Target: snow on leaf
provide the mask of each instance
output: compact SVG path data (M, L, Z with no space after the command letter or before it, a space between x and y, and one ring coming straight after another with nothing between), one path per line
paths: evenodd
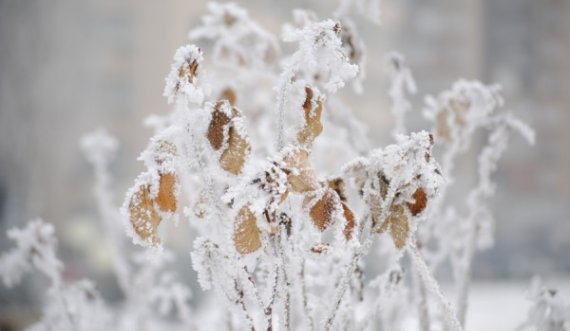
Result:
M261 247L260 231L256 223L256 218L248 206L244 206L239 211L236 220L236 225L234 235L234 241L236 249L239 253L243 255L251 253L255 251Z
M302 107L304 112L305 125L302 130L298 133L297 138L298 143L302 146L311 146L315 138L320 135L323 129L323 126L321 122L321 116L323 109L323 102L316 92L317 96L313 95L315 94L313 90L310 86L305 86L305 100Z
M190 102L194 102L200 104L204 98L204 92L197 86L200 63L203 61L202 51L195 45L187 45L179 48L174 55L174 61L171 67L171 71L167 77L163 96L167 97L169 103L173 103L177 97L181 97Z
M156 246L161 242L157 232L162 219L154 207L154 200L151 195L150 186L144 184L139 186L135 193L131 197L128 207L130 223L136 234L142 239Z
M300 193L307 192L315 190L319 187L316 175L309 161L309 153L306 149L300 148L293 148L284 152L283 159L284 168L288 174L287 179L293 192Z

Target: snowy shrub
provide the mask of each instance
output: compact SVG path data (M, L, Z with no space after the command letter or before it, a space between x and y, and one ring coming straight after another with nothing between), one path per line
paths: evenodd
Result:
M407 97L418 90L402 54L390 53L385 61L392 82L388 92L395 121L392 145L371 149L364 127L335 93L350 83L355 93L361 93L366 51L350 15L352 7L375 23L378 19L378 1L343 1L331 19L320 20L313 11L294 10L292 23L284 25L282 40L295 46L292 54L283 54L278 38L250 18L245 10L234 4L211 3L200 25L189 33L193 43L177 49L164 91L173 112L154 116L147 121L156 130L139 159L146 166L127 193L121 211L111 202L109 165L118 143L103 130L87 136L80 142L95 171L97 203L113 253L116 276L125 300L118 306L105 305L89 281L65 282L61 276L63 265L57 258L53 226L35 220L22 229L11 230L7 235L16 242L16 248L1 257L0 274L6 286L13 286L29 271L35 268L51 280L43 318L31 330L404 330L464 330L474 254L493 244L493 218L488 204L496 188L492 177L514 131L532 143L533 131L509 112L504 112L499 87L463 80L436 96L427 96L423 113L432 126L423 132L406 132L406 117L414 107ZM541 330L567 330L569 309L536 284L530 294L534 305L524 326ZM471 148L474 134L483 134L487 141L479 152L476 184L467 195L466 206L454 206L447 197L460 173L453 165ZM173 261L163 224L187 221L196 238L190 247L191 260ZM167 267L174 262L192 265L199 283L208 298L193 303L192 291ZM451 266L457 298L446 298L434 275L443 264ZM334 156L347 162L341 168L321 167ZM145 248L132 256L123 227L134 243Z

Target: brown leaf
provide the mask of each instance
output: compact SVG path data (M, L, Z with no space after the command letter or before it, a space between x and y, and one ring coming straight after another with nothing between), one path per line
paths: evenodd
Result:
M321 243L322 244L317 244L312 247L311 248L311 252L319 254L325 253L329 250L330 246L329 244L325 244Z
M343 215L344 215L346 221L344 230L343 231L345 238L348 241L352 239L352 235L355 225L356 225L355 218L354 214L345 202L342 202L343 211Z
M129 205L129 218L134 230L141 239L148 240L154 245L158 245L160 242L157 232L158 227L161 221L161 219L154 206L154 202L150 194L150 189L148 185L141 185L138 190L131 198Z
M287 178L293 192L302 193L315 190L319 187L314 170L313 170L309 161L309 154L307 150L300 148L293 150L285 155L283 159L288 171Z
M219 150L223 146L225 137L224 134L227 125L230 123L231 119L225 112L220 109L223 107L225 101L219 101L215 106L208 129L207 133L207 137L211 145L214 150Z
M183 79L187 79L189 83L192 83L197 74L198 66L199 66L197 61L193 59L193 61L189 63L187 62L182 65L179 69L178 72L179 78Z
M395 245L399 250L405 246L408 237L409 229L408 219L405 213L404 208L400 205L395 205L390 208L390 214L386 218L384 222L380 228L378 232L382 233L388 229Z
M315 225L320 231L324 231L332 222L333 218L333 214L336 208L338 201L336 198L336 193L328 189L314 204L310 209L309 214L312 220ZM310 194L305 198L304 205L310 204L317 196Z
M328 187L332 189L337 193L339 197L342 202L346 202L347 200L345 189L345 184L343 179L339 177L336 178L332 179L331 179L327 181L327 183Z
M231 104L229 105L235 106L237 97L236 98L236 94L234 90L230 88L226 88L222 93L221 98L222 100L226 100Z
M241 116L241 112L236 108L231 108L231 117L227 113L230 106L228 100L222 100L216 104L213 111L207 134L208 139L213 149L218 150L226 146L219 159L221 168L235 175L240 174L251 149L247 135L245 135L236 128L236 121ZM226 111L222 108L226 106Z
M305 125L303 129L298 133L297 138L300 145L310 146L313 142L316 137L320 135L323 129L323 125L320 121L323 108L323 103L321 99L317 98L316 102L313 102L314 94L311 88L308 86L305 88L306 98L303 104L303 108L305 121Z
M407 206L413 216L415 216L422 212L426 207L427 203L427 196L423 188L419 187L414 193L412 196L415 200L414 204L408 203Z
M160 209L165 212L175 212L177 208L177 200L175 194L175 187L177 179L175 175L171 173L165 173L160 175L159 189L158 194L155 200Z
M220 158L220 166L225 170L235 175L240 174L244 164L251 150L250 144L248 139L243 137L238 134L236 129L232 127L229 132L228 148L224 150Z
M255 251L261 247L260 231L256 224L256 218L248 206L243 206L240 210L236 219L236 226L233 238L236 249L239 253L243 255L251 253Z

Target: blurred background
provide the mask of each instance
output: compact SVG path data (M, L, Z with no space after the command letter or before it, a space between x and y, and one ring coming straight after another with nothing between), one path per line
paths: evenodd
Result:
M142 166L136 159L153 133L141 123L148 114L166 112L169 108L162 94L164 80L177 47L188 42L187 33L206 11L206 2L201 0L124 1L108 0L0 0L0 250L10 247L4 232L37 216L56 224L62 258L67 261L70 277L90 277L101 281L99 287L105 297L113 299L113 282L105 281L110 260L98 239L102 235L92 191L93 174L79 147L79 138L85 133L101 127L119 139L121 149L112 165L114 198L118 206ZM514 137L496 175L498 188L493 207L496 223L494 247L476 257L475 281L492 284L513 280L525 284L534 273L568 284L570 270L570 59L570 0L423 0L381 0L381 26L362 20L357 24L368 49L367 75L362 96L347 95L359 118L368 124L374 146L387 144L392 123L387 95L388 82L382 58L387 51L396 50L405 55L421 92L413 98L414 111L408 114L412 129L428 128L421 115L424 95L437 93L449 87L458 77L503 85L507 107L537 130L537 145L531 148L520 137ZM282 23L291 19L290 10L299 7L315 10L323 19L337 7L337 1L252 0L240 2L262 26L279 35ZM28 307L33 298L34 286L10 290L0 287L0 318L14 315L13 307ZM520 300L524 300L522 292L515 288ZM184 268L191 273L189 258Z

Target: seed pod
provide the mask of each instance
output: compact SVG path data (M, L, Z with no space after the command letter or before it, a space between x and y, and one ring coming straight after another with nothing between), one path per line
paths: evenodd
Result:
M305 89L306 97L303 106L305 125L302 130L298 133L297 138L299 144L303 146L311 146L315 138L320 135L323 129L323 125L320 121L323 108L323 103L320 97L314 101L314 92L308 85Z
M426 207L427 203L427 196L423 188L419 187L413 194L412 196L415 200L413 204L408 202L407 206L413 216L415 216L422 212Z
M339 202L335 192L330 190L326 190L320 198L314 203L310 209L309 214L312 220L315 225L320 231L324 231L331 224L333 219L333 215L335 211ZM303 204L306 206L310 204L313 200L317 198L316 194L309 194L305 199Z
M161 219L155 208L153 199L151 197L149 185L141 185L136 193L132 194L129 204L129 219L134 230L139 237L145 241L149 241L154 245L158 245L160 242L157 232L158 227L161 221Z
M254 252L261 247L260 231L256 224L256 218L248 206L245 206L240 209L236 219L236 226L233 238L236 249L242 255L248 254Z
M318 189L319 185L314 171L311 166L309 160L309 154L306 149L298 148L286 154L283 158L288 174L287 179L293 192L302 193L312 191Z

